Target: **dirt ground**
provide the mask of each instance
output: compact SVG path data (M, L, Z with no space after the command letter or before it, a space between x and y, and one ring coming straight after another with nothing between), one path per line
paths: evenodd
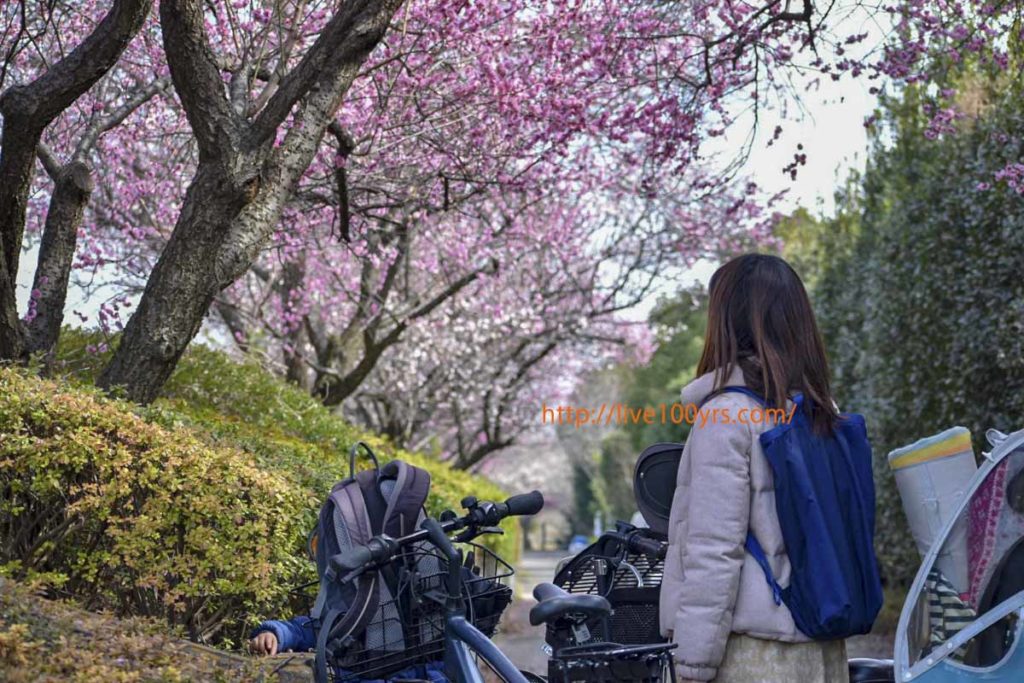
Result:
M141 619L117 619L109 615L86 612L68 604L41 598L24 586L0 578L0 679L6 683L131 682L151 681L172 682L183 681L308 683L311 679L308 654L258 658L212 649L171 636L160 623ZM529 553L521 560L515 586L516 599L507 611L495 641L519 668L545 675L547 656L543 650L544 628L529 626L528 612L535 603L530 593L534 585L552 578L561 553ZM849 657L891 658L892 648L891 636L871 635L848 640Z

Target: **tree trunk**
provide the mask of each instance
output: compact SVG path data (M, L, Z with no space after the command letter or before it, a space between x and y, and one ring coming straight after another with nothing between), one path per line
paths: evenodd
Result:
M307 383L308 367L305 361L302 348L305 333L301 324L295 324L293 328L289 330L284 341L284 347L283 351L287 381L305 389ZM296 260L286 263L283 268L283 275L280 294L282 309L287 311L296 304L297 292L302 286L305 276L305 253L303 252Z
M24 354L23 327L17 315L16 285L30 183L36 154L33 139L37 142L42 131L25 131L24 125L20 125L15 115L0 102L0 111L4 116L3 134L0 138L0 360L20 360Z
M29 308L34 314L27 327L26 346L27 353L46 353L45 366L49 367L52 361L52 352L57 342L62 324L69 277L77 241L77 236L94 184L90 168L85 163L76 161L68 164L60 172L55 184L42 237L33 287L33 298Z
M237 216L243 197L213 169L206 167L199 170L187 193L183 208L171 237L148 280L138 306L125 328L118 350L97 383L104 388L124 387L128 398L139 403L151 403L169 377L186 347L198 332L215 295L231 282L218 277L218 261L227 226Z
M151 0L115 0L110 10L91 33L74 49L30 83L11 87L0 96L0 112L3 116L3 132L0 138L0 360L22 358L24 351L23 329L18 320L15 291L27 204L37 147L47 126L85 92L115 64L130 41L141 28L151 6Z
M112 360L99 379L101 388L122 387L128 399L145 404L155 399L189 343L198 332L215 295L248 270L277 227L284 205L315 155L322 138L362 64L384 34L402 0L361 0L344 3L294 70L283 78L279 88L252 122L241 119L228 102L221 77L205 33L202 4L196 0L163 0L160 5L161 26L172 79L199 146L199 164L174 230L149 279L137 309L129 321ZM279 147L273 144L278 129L290 115L293 122Z
M15 286L14 278L9 276L6 265L0 261L0 361L20 358L22 354L22 332L17 313Z

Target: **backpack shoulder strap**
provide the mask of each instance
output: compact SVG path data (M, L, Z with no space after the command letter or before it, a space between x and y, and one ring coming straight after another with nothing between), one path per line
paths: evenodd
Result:
M431 479L429 472L399 460L392 460L381 469L381 478L395 479L395 484L387 503L382 520L383 533L396 537L405 535L414 531L430 489Z
M767 581L773 592L773 598L776 605L782 605L782 589L777 582L763 549L756 537L752 532L748 531L744 546L747 552L755 559L763 571Z
M776 605L781 605L783 601L782 596L782 590L777 581L762 547L755 535L749 530L744 545L745 550L752 556L761 568L769 585L772 589L773 599ZM736 393L748 396L763 406L767 405L766 398L745 386L725 386L707 396L701 404L702 406L716 396L726 393Z
M378 576L374 571L363 574L358 580L357 592L350 609L343 609L337 606L329 610L321 621L317 636L314 664L315 683L329 683L327 656L328 649L332 652L348 644L352 638L359 635L366 627L369 621L377 611L379 603Z
M329 586L334 580L329 574L327 564L331 553L350 547L367 543L374 535L362 488L358 478L349 479L335 485L321 510L317 527L315 548L317 567L320 578L320 590L309 616L319 620L325 608L332 607L326 604L331 598ZM333 538L335 542L327 542L328 535ZM345 528L339 528L339 517ZM343 546L342 537L346 540Z

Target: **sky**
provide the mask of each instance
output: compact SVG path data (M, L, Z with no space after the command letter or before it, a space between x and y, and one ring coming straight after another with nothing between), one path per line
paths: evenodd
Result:
M877 97L869 92L870 84L862 79L843 78L840 82L825 80L817 91L803 94L805 108L800 117L783 118L778 111L761 111L759 128L749 157L740 172L753 180L769 195L784 191L786 195L775 208L782 213L789 213L800 207L808 208L813 214L832 215L835 209L834 190L843 183L852 170L862 171L866 160L867 136L863 123L876 106ZM668 278L627 316L633 320L645 320L660 295L669 294L694 282L706 286L718 263L703 259L677 277ZM739 120L724 136L714 139L713 144L720 149L709 150L725 157L744 143L750 129L749 122ZM807 158L806 165L800 167L795 181L781 171L792 161L800 143ZM782 137L771 146L767 145L777 124L784 128Z

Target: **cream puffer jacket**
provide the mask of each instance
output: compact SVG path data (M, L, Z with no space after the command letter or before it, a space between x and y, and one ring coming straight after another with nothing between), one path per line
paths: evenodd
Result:
M741 417L752 423L750 411L761 407L754 399L739 393L720 393L702 406L705 411L719 410L719 420L696 421L686 442L678 474L669 522L669 546L660 598L660 625L663 636L671 636L678 646L674 653L681 677L697 680L714 680L731 632L769 640L800 643L810 640L797 629L786 605L777 606L760 565L743 549L749 528L760 542L780 585L787 586L791 572L775 507L773 474L757 438L774 424L740 424ZM690 382L682 391L682 404L699 404L714 391L714 372ZM742 372L736 367L725 385L744 386Z

